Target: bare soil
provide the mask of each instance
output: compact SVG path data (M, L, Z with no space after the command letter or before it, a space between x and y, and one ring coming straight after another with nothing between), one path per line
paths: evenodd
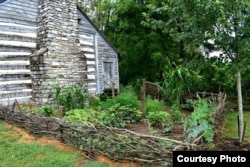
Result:
M220 151L250 151L250 142L244 142L241 146L240 144L238 140L238 139L229 138L225 138L219 137L220 138L216 140L215 146L213 149L213 150ZM161 128L154 128L154 130L155 130L162 135L168 137L168 138L182 141L184 136L184 129L183 125L175 123L173 126L173 129L169 132L164 134ZM150 130L149 126L146 121L141 121L140 123L128 125L126 128L130 130L132 130L138 133L146 134L150 134L152 133ZM182 110L182 112L186 119L190 114L191 113L190 111ZM169 112L171 111L166 111Z
M231 139L227 138L229 139L223 139L223 141L217 144L216 148L215 149L219 151L250 151L250 142L244 142L241 147L240 144L238 140L239 139Z

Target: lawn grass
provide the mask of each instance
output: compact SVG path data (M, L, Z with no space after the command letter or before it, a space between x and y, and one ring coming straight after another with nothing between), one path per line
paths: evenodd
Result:
M237 120L238 112L234 111L229 111L231 112L226 113L226 122L224 128L224 136L228 138L233 138L237 139L238 137L238 124ZM250 142L250 113L249 111L245 111L247 112L244 112L244 121L247 121L245 133L244 141L246 141Z
M81 158L79 153L61 151L52 146L47 145L43 146L36 142L29 144L16 142L21 137L12 133L12 129L3 125L3 121L0 120L0 167L8 167L12 166L25 167L76 167L76 163L80 161ZM99 162L86 161L82 167L106 167L108 166L98 163Z

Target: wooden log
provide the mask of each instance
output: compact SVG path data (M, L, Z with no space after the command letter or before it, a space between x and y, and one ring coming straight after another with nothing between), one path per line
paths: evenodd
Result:
M10 46L21 47L32 48L36 48L36 43L30 42L25 42L11 41L0 40L0 45L5 46Z
M26 56L31 55L31 52L0 52L0 57L14 56Z
M88 53L84 54L85 55L87 59L95 59L95 55L93 54L86 54Z
M81 51L85 52L94 53L94 49L93 48L89 48L81 47L80 50Z
M0 65L16 65L14 66L19 65L30 65L30 62L28 61L0 61Z
M95 65L96 62L94 61L87 61L87 63L86 61L87 65Z
M0 91L0 95L7 94L17 93L24 92L32 92L32 89L18 89L18 90L4 91Z
M95 75L87 75L87 79L94 80L95 79Z
M80 40L80 44L89 46L93 46L93 42L83 41L85 40Z
M2 81L0 82L0 86L6 85L17 84L30 84L33 82L30 80L16 80L14 81Z
M32 72L30 70L22 69L23 70L17 69L19 70L0 70L0 75L4 75L15 74L29 74Z
M88 68L87 71L90 72L95 72L95 68ZM0 63L1 63L1 62L0 61Z
M24 33L14 32L4 31L0 31L0 35L4 35L15 36L23 37L36 39L37 38L37 34L35 33Z
M29 29L36 31L37 27L30 26L17 24L13 23L0 22L0 26L5 26L18 27Z
M87 34L81 34L79 35L80 37L81 38L89 40L93 40L93 35Z

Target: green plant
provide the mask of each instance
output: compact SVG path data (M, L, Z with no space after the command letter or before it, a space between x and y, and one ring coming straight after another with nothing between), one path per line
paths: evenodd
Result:
M147 97L145 107L145 111L147 115L149 112L156 111L163 111L165 110L165 106L163 102L157 99L152 99L149 97Z
M80 123L86 125L92 124L95 123L95 119L96 111L94 109L88 108L84 108L86 109L77 109L71 110L67 112L66 113L63 119L73 123Z
M95 108L101 108L99 109L105 110L115 105L116 104L117 104L115 100L116 99L108 98L104 101L100 100L102 101L99 101L99 105Z
M85 106L85 100L86 100L88 96L88 92L86 86L83 84L77 84L77 83L70 85L61 85L57 83L58 84L53 85L55 89L55 96L58 108L62 105L63 107L64 105L64 110L67 111L78 108L84 108Z
M185 103L180 104L180 108L191 111L193 111L193 107L195 102L195 100L191 99L187 99L185 102Z
M165 93L169 98L170 102L180 105L180 100L182 96L183 95L188 91L186 90L190 90L190 83L198 83L196 82L199 78L199 76L196 71L191 70L188 66L189 65L179 65L173 62L171 64L169 61L166 67L166 71L164 72L163 79L164 77L163 89Z
M184 117L178 106L179 105L174 105L171 107L172 111L172 115L174 122L181 123L185 122L184 121Z
M90 96L89 99L89 107L94 108L98 108L100 106L101 100L99 97L95 96Z
M120 106L125 106L130 105L130 107L134 108L139 109L139 106L140 102L135 94L131 92L124 92L122 93L121 93L114 98L107 97L105 100L100 99L99 101L93 101L94 104L98 103L98 105L96 105L96 107L100 107L102 109L106 109L110 108L116 104L120 104ZM94 106L94 105L91 104L91 106Z
M122 106L118 103L104 111L98 112L98 120L100 120L104 125L108 126L119 127L119 128L124 127L128 124L138 122L141 118L142 114L138 109L131 107L131 105Z
M155 127L163 127L161 128L169 127L171 125L171 121L169 113L165 112L167 111L162 111L154 110L156 111L151 111L146 115L146 119L149 121L150 125L154 126Z
M188 118L186 128L187 128L186 133L186 141L189 142L198 137L202 135L203 135L204 140L209 143L211 143L213 142L214 134L214 127L213 122L214 124L214 119L213 115L215 114L216 110L215 108L208 100L204 99L198 99L195 104L194 106L194 110Z
M124 106L129 105L134 108L139 109L139 105L140 103L137 97L134 93L130 92L123 92L121 93L115 97L115 99L116 103L120 103L121 106Z
M53 110L51 106L47 105L46 104L43 108L42 113L42 115L50 117L51 115L52 117L53 111Z

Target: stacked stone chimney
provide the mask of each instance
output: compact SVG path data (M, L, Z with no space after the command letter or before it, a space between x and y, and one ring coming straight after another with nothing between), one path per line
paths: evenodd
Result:
M33 88L33 93L34 101L41 104L48 103L53 103L53 94L55 82L63 84L79 83L84 83L84 76L79 73L85 70L79 63L82 58L79 49L80 44L79 41L79 34L78 25L77 8L75 0L39 0L39 8L37 38L37 50L45 49L45 53L32 55L31 58L31 69Z

